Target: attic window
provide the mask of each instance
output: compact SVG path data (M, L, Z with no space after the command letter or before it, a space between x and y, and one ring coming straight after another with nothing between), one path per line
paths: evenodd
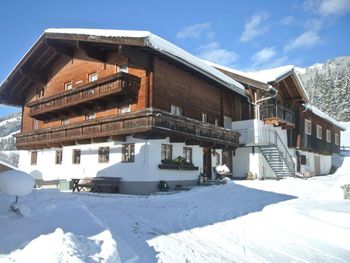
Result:
M335 134L335 144L338 145L339 145L339 134Z
M43 88L39 90L37 94L37 96L39 99L44 97L44 92L45 94L44 88Z
M91 82L96 81L98 78L97 72L95 72L88 75L88 81Z
M322 139L322 126L318 125L317 126L317 134L316 134L318 139Z
M118 67L118 72L123 72L128 73L128 64L126 63L122 64L121 63Z
M72 88L72 82L70 81L71 82L66 82L64 85L64 90L71 90Z
M326 134L326 138L327 142L331 143L331 131L327 129Z

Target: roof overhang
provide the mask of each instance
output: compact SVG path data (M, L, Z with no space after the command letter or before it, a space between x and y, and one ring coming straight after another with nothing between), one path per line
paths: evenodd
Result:
M150 52L154 54L159 54L186 67L211 80L223 87L235 92L245 97L247 96L243 86L239 83L218 70L213 68L202 61L198 58L169 42L147 31L102 30L86 29L49 29L44 32L19 62L2 83L0 87L0 103L13 106L23 106L24 102L19 97L20 94L15 90L16 85L22 86L18 81L23 81L24 85L31 85L22 78L28 77L27 69L32 67L28 66L33 61L35 56L41 56L45 49L48 45L48 41L80 41L84 43L97 44L101 44L113 46L124 45L139 48ZM41 77L33 72L30 77L35 77L34 81ZM11 92L16 94L9 95ZM36 72L41 72L40 69Z

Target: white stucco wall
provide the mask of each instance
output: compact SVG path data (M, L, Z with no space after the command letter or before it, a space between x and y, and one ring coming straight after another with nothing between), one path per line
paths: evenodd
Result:
M19 169L31 174L35 179L52 180L101 176L122 177L124 181L134 182L141 181L178 180L196 180L203 165L203 150L198 146L187 146L183 143L172 143L173 147L173 158L179 156L183 156L183 146L192 147L192 156L194 165L199 167L200 170L192 171L168 170L162 170L157 167L161 162L161 143L170 144L169 139L161 140L144 140L127 137L127 142L121 142L112 141L106 142L62 147L63 153L62 164L55 164L55 149L38 150L37 161L37 165L31 165L30 162L31 155L30 151L20 151ZM122 143L135 143L135 162L129 163L122 163ZM110 147L109 163L98 163L98 147ZM72 164L72 154L74 149L81 149L81 159L80 164Z

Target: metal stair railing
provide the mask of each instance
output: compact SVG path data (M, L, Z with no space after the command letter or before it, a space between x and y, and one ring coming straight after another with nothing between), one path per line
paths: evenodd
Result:
M240 145L244 145L257 146L261 147L262 146L274 145L277 149L281 155L289 170L294 177L295 173L295 165L293 159L288 150L288 149L276 131L265 127L261 128L257 128L245 129L236 130L241 134L239 140Z

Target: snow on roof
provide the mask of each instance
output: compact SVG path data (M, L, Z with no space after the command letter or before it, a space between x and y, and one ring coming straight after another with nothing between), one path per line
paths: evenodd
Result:
M265 83L273 82L277 81L282 77L292 72L294 68L294 66L292 65L285 65L287 66L283 66L275 68L257 71L255 72L247 72L246 75L252 78Z
M327 114L320 110L314 106L308 103L307 104L303 104L303 105L306 109L311 111L312 112L316 115L332 123L337 126L343 130L346 130L347 127L343 125L339 122L335 120L335 119L331 117Z
M18 168L8 163L1 160L0 161L0 165L2 165L10 168L14 170L18 170Z
M200 59L166 40L148 31L122 30L113 30L93 29L71 28L53 28L45 30L45 33L62 34L71 34L88 35L92 38L100 36L104 37L121 38L119 37L138 38L144 38L145 46L149 47L177 60L191 67L217 81L229 88L245 96L245 91L244 86L239 83L218 70L205 63Z

